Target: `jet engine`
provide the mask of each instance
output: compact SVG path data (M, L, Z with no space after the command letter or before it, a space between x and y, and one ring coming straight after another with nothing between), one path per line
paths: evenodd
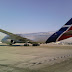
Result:
M13 40L9 39L2 39L1 42L4 43L11 45L17 43Z

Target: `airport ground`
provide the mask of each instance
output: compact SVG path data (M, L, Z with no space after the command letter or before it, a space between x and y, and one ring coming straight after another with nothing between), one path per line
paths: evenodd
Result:
M0 72L72 72L72 46L70 45L61 45L45 44L40 45L42 46L36 46L38 47L31 46L27 47L23 46L23 44L20 45L18 44L11 46L9 46L5 44L0 44Z

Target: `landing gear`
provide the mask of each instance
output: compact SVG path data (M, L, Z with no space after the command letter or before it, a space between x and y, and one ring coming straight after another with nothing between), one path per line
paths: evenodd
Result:
M40 44L32 44L32 46L40 46Z
M12 46L12 44L8 44L11 46Z
M28 46L30 45L26 43L25 45L24 43L24 46Z
M31 45L33 46L40 46L40 44L35 43L33 44ZM25 43L24 46L31 46L27 43Z

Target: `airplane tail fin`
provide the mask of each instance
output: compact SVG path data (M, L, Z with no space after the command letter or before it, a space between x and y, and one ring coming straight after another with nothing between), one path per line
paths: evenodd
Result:
M72 17L64 26L52 35L47 39L46 43L55 42L59 41L72 37Z

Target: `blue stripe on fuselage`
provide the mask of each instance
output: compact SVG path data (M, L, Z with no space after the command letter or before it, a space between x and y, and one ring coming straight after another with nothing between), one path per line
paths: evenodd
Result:
M46 43L55 42L56 42L56 40L62 33L68 29L68 27L62 27L61 29L52 35L47 39Z

